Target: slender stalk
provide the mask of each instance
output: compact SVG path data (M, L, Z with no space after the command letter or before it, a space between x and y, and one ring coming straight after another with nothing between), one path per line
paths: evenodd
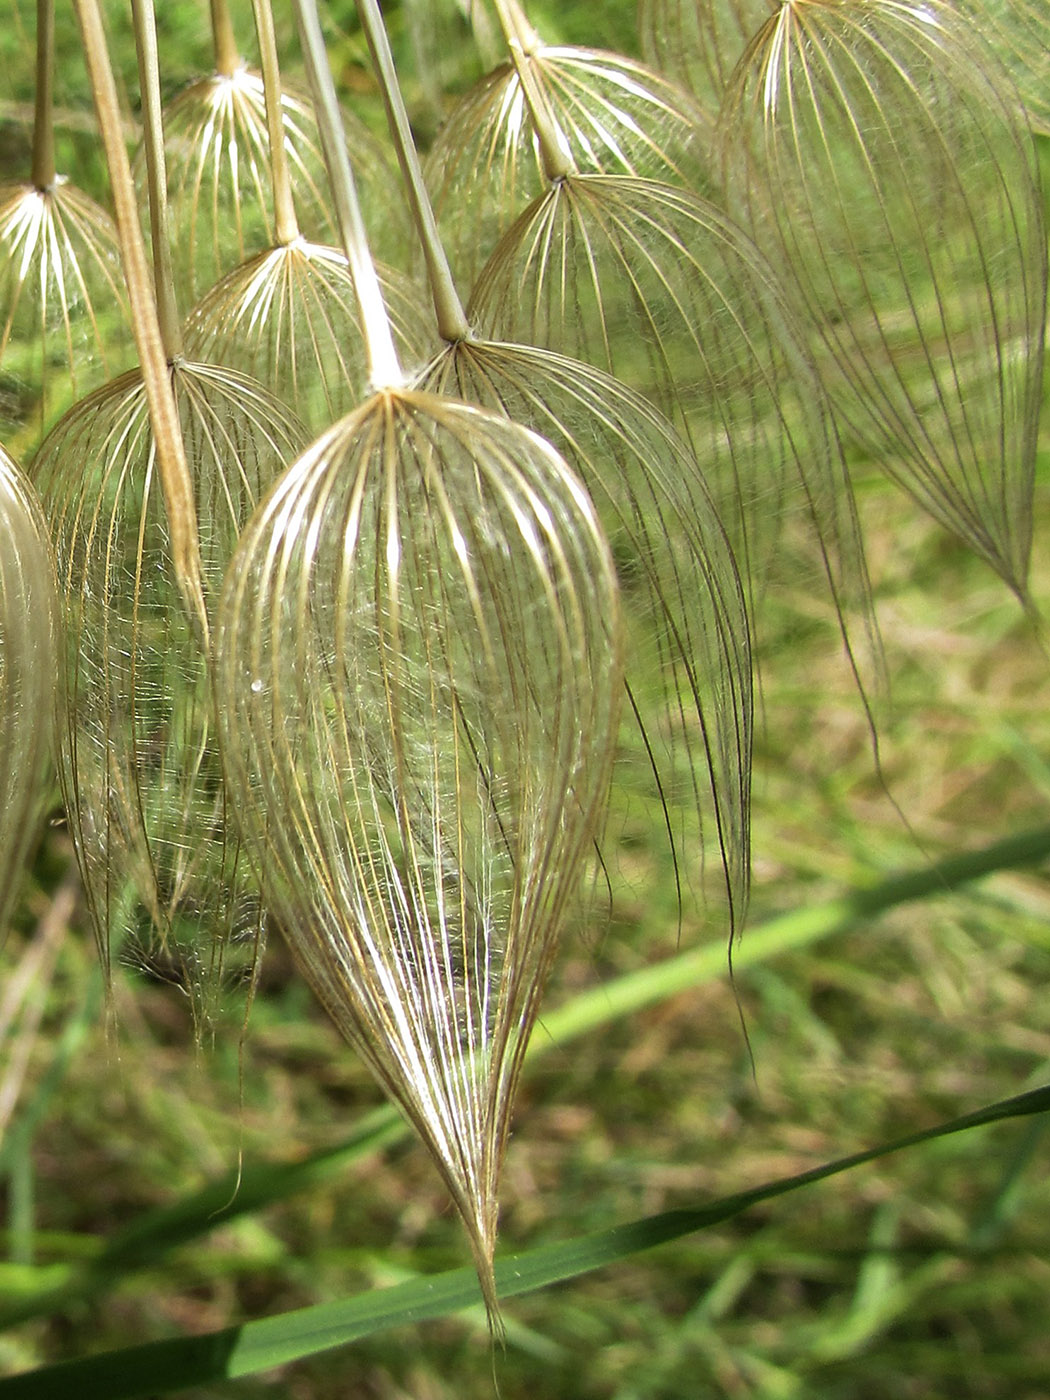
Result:
M347 154L338 104L315 0L293 0L303 56L314 99L316 113L340 231L360 311L372 386L376 388L400 389L406 382L396 354L391 328L370 250L355 183Z
M369 45L385 103L390 130L404 178L411 211L423 252L440 335L449 343L471 338L470 327L454 283L425 184L406 109L398 80L385 26L377 0L357 0L357 8Z
M531 59L540 41L518 5L512 0L493 0L522 89L531 122L536 133L545 178L553 182L576 173L576 167L568 145L532 70Z
M542 44L538 32L534 29L517 0L494 0L495 5L504 34L508 43L516 40L525 56L531 57Z
M182 353L181 325L175 297L170 245L159 71L155 16L152 0L131 0L140 80L140 93L143 111L143 137L146 159L148 196L154 269L154 287L162 342L169 363Z
M36 58L36 80L31 180L37 190L46 191L53 185L56 176L54 144L53 103L54 36L54 0L37 0Z
M204 598L194 494L138 220L138 205L123 135L120 110L98 0L74 0L87 58L89 75L110 176L118 232L136 342L156 448L159 473L169 525L175 576L189 613L197 625L203 645L207 645L209 632Z
M215 64L216 73L223 77L230 77L244 64L238 49L226 0L211 0L210 6Z
M278 246L288 246L300 236L287 157L281 98L281 85L278 52L274 29L272 9L269 0L252 0L260 53L269 140L275 219L275 235Z

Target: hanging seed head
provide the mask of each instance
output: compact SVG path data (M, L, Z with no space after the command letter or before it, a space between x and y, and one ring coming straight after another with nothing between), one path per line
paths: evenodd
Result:
M837 440L828 428L824 396L806 352L804 331L779 289L776 274L754 244L727 216L695 195L656 182L619 176L572 175L554 185L522 214L488 261L473 294L469 313L492 339L543 345L606 370L657 404L681 431L695 452L756 607L776 555L785 512L795 505L812 519L831 590L838 604L868 610L867 578L851 492Z
M169 201L176 285L190 305L218 280L253 255L274 244L270 155L263 84L258 73L241 66L229 75L216 73L184 90L164 112ZM287 157L296 195L296 209L303 236L330 244L335 237L317 126L309 100L284 84L281 97ZM390 192L397 184L379 143L359 120L343 112L346 137L360 173L365 203L388 221L392 217ZM137 179L145 181L145 160L140 156L136 162Z
M921 4L890 0L809 0L784 4L765 26L741 63L724 115L726 162L735 205L751 224L813 328L819 368L844 426L944 525L972 547L1023 597L1030 551L1033 468L1040 397L1046 289L1046 236L1032 141L1018 120L1012 96L986 50L975 47L954 10L933 0ZM759 208L749 204L752 190L761 191Z
M127 306L115 230L110 218L95 202L59 176L44 190L29 182L0 187L0 425L4 442L35 445L58 416L74 401L124 365L130 340Z
M517 1077L544 983L605 795L621 687L618 595L609 552L585 491L550 445L500 416L422 393L383 391L331 429L292 466L253 518L229 569L216 640L219 713L230 788L270 906L309 984L426 1142L466 1225L491 1316L498 1316L492 1270L499 1176Z
M557 132L558 142L574 169L581 173L619 174L652 178L707 191L711 188L709 156L713 126L687 94L659 74L630 59L600 50L539 44L523 58ZM461 285L471 286L499 238L547 184L541 151L518 69L509 61L494 71L456 104L439 132L426 162L426 176L451 264Z
M202 300L188 318L184 333L187 353L208 362L224 364L250 375L292 408L309 429L319 432L362 400L367 390L368 372L357 300L345 253L298 238L291 243L270 248L227 275ZM423 341L418 292L406 278L392 269L381 269L380 279L399 354L410 364L423 362L429 348Z
M577 361L532 347L465 340L449 347L421 376L420 386L484 405L534 429L550 440L584 483L598 511L617 565L626 631L625 682L632 703L626 706L613 788L639 794L662 810L681 896L682 880L695 880L706 837L714 825L733 924L739 926L747 903L750 857L750 784L753 705L749 623L743 590L732 551L693 454L654 407L609 376ZM642 715L659 713L660 723L647 728ZM692 801L674 800L675 793L688 793Z
M24 862L44 816L45 773L51 744L54 695L56 610L54 572L45 522L35 492L12 459L0 448L0 790L4 795L0 808L0 939L5 932Z
M209 677L195 627L185 608L170 557L169 536L143 382L136 370L76 406L49 435L34 466L54 541L63 610L59 770L90 911L105 964L114 954L138 961L187 987L199 1022L211 1012L225 979L247 978L256 960L263 920L254 882L230 821L215 738ZM216 595L238 533L264 491L303 443L305 432L288 411L242 375L179 361L171 374L195 493L205 595Z

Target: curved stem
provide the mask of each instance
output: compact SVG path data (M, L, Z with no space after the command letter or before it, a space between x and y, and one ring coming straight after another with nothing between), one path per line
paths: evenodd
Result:
M540 44L539 38L514 0L493 0L523 93L531 122L537 138L545 179L554 182L576 173L576 166L567 142L533 73L532 58Z
M312 93L340 231L358 301L372 384L374 388L401 388L406 382L396 354L390 324L368 242L353 174L348 159L342 123L315 0L293 0L303 55Z
M156 303L162 341L169 362L182 353L182 336L174 289L169 232L159 73L155 17L152 0L131 0L139 69L140 91L143 113L143 141L146 158L148 194Z
M238 49L226 0L211 0L210 6L216 74L229 78L244 64Z
M252 0L260 53L268 132L275 217L275 242L282 247L293 243L299 236L300 232L297 220L287 156L282 108L279 61L270 0Z
M369 45L384 99L390 130L404 178L410 209L423 252L440 335L446 341L452 343L471 338L470 327L454 283L425 184L407 113L398 80L386 30L377 0L357 0L357 8Z
M56 173L55 166L53 108L54 32L54 0L38 0L37 8L36 57L36 81L31 180L38 190L45 191L53 185Z
M139 223L137 199L124 140L121 115L98 0L75 0L88 66L90 80L110 176L117 225L137 347L156 448L158 467L169 525L174 574L190 615L196 624L202 645L207 647L209 631L203 591L195 502L171 380L161 335Z

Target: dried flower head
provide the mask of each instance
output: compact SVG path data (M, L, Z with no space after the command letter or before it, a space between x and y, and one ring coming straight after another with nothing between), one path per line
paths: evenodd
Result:
M753 37L767 20L778 0L639 0L638 27L642 51L649 63L675 80L688 90L711 120L717 117L735 67Z
M263 82L260 74L242 65L229 75L215 73L184 90L165 110L164 131L176 283L188 303L194 302L225 274L274 242L270 156ZM288 160L296 191L296 205L304 236L327 244L335 237L318 134L310 100L285 83L281 96ZM360 171L366 204L389 215L391 189L397 185L380 144L360 121L344 111L343 122ZM140 180L145 180L144 160L136 162Z
M938 520L980 554L1020 596L1025 594L1031 531L1033 471L1041 387L1046 287L1046 232L1032 140L1001 71L952 7L931 0L791 0L773 14L741 61L723 116L727 168L736 209L745 216L811 324L821 371L843 423Z
M216 744L209 676L198 635L175 578L143 382L136 370L78 404L48 436L33 467L55 543L63 615L59 771L92 919L105 964L115 953L156 966L187 987L199 1017L206 1017L228 971L243 975L254 965L262 923L256 888L231 824ZM171 374L194 488L206 596L216 595L238 534L259 498L304 441L304 430L287 410L250 381L228 370L179 361Z
M959 0L958 9L970 20L975 32L992 47L1011 75L1033 129L1045 135L1050 135L1050 12L1044 0Z
M95 387L116 368L123 368L122 351L130 339L127 333L127 307L114 226L103 208L59 175L43 190L31 181L0 187L0 365L4 378L0 412L5 441L38 443L44 431L73 401Z
M549 443L497 415L421 392L381 390L317 441L289 470L255 515L230 566L216 637L219 713L230 788L268 900L303 973L334 1021L417 1129L436 1161L468 1230L491 1316L498 1316L492 1272L498 1181L518 1074L547 973L606 794L621 684L618 594L610 555L588 495Z
M710 488L756 607L777 551L786 506L796 502L814 524L836 602L867 604L867 578L851 493L837 440L828 428L825 398L805 347L805 334L770 264L740 227L708 201L658 182L618 176L572 174L557 182L529 206L499 244L475 286L469 313L491 338L551 348L606 370L657 404L688 440Z
M530 50L492 72L456 104L440 130L426 161L425 172L449 258L457 277L465 287L472 286L486 258L523 209L547 188L548 177L522 79L522 65L535 88L532 101L540 101L556 129L560 148L578 173L635 175L709 191L713 126L684 90L636 61L600 50L543 44L538 38Z
M262 252L224 277L191 312L184 330L187 353L208 362L224 364L250 375L291 407L310 430L320 431L361 401L367 390L367 363L356 296L345 253L300 237ZM392 269L380 269L380 278L398 349L409 364L423 362L429 347L423 343L418 292L406 277Z
M527 346L467 340L448 347L422 374L421 386L481 404L529 426L551 441L587 486L610 542L620 581L626 632L624 725L635 731L621 743L614 783L644 794L663 813L681 898L683 881L695 882L714 828L733 926L739 926L747 903L750 860L750 786L753 707L750 632L745 596L732 551L694 455L654 407L610 376L578 361ZM640 747L648 766L648 782L634 770L633 757ZM660 714L660 723L647 726L642 714Z

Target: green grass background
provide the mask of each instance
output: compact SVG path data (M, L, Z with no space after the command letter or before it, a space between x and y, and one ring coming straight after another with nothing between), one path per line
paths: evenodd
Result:
M507 1351L493 1355L481 1310L376 1337L257 1377L193 1390L191 1396L449 1400L500 1394L504 1400L811 1400L940 1400L944 1395L1039 1400L1050 1392L1050 1144L1045 1116L985 1128L898 1154L580 1280L507 1303ZM743 968L733 984L719 951L717 976L538 1057L525 1076L504 1176L503 1247L509 1251L745 1190L1046 1082L1050 1075L1050 890L1044 869L1019 868L854 926ZM5 1193L0 1242L0 1317L13 1315L133 1222L247 1163L292 1160L340 1144L381 1101L368 1075L338 1039L274 942L245 1037L234 1010L202 1052L195 1049L187 1000L177 989L122 968L113 987L114 1032L103 1015L94 951L77 898L71 851L56 812L3 951L0 999L17 1007L0 1044L1 1170ZM880 731L883 782L875 774L869 732L801 534L770 609L760 655L765 696L757 749L752 925L1046 821L1050 780L1047 652L1000 582L870 467L857 463L859 494L894 694ZM232 1219L147 1268L0 1332L1 1372L306 1306L465 1263L461 1232L423 1150L404 1136L265 1210ZM549 1008L687 949L725 947L724 910L689 899L680 920L658 822L641 802L621 796L613 816L622 854L607 923L569 932L548 993ZM396 6L391 18L421 130L433 129L435 94L467 83L478 65L453 16L437 35ZM0 38L4 179L25 150L33 19L22 0ZM62 152L95 187L101 180L71 16L60 10ZM630 2L531 6L544 33L576 42L633 44ZM165 81L171 91L208 62L204 6L161 6ZM1037 489L1033 596L1050 609L1050 462L1045 429ZM355 75L365 115L379 124L349 3L329 6L337 59ZM122 7L110 7L118 60L133 74Z

